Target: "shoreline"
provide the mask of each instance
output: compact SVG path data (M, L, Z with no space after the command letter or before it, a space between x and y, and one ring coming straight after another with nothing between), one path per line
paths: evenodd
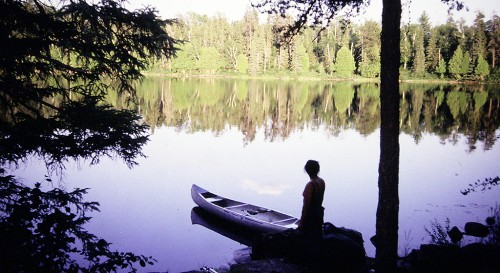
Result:
M168 73L152 71L146 71L142 72L145 77L165 77L177 79L227 79L250 80L281 80L288 81L292 80L305 81L319 81L363 83L367 82L376 83L380 83L380 78L363 78L358 76L347 78L313 75L285 75L287 74L279 75L256 75L252 76L248 75L214 74L192 74L172 73ZM464 81L452 79L400 79L399 83L414 83L437 84L452 84L475 85L490 85L500 84L499 82L478 81L468 80Z

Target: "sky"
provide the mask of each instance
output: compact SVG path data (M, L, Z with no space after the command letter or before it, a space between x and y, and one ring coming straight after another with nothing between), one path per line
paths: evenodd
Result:
M145 5L156 7L161 17L166 18L174 18L180 14L184 14L191 12L213 16L219 13L230 21L241 20L247 8L250 7L250 0L148 0L129 0L129 4L132 9L139 8ZM437 0L402 0L403 9L402 14L402 21L405 23L417 23L421 14L425 10L429 16L433 25L437 25L445 23L448 17L448 7ZM466 19L466 24L471 25L476 15L476 11L482 11L485 16L485 20L489 20L492 16L500 11L500 1L496 0L463 0L470 11L453 12L453 17L456 21L462 18ZM370 6L366 9L364 13L352 19L361 22L367 19L370 19L381 22L382 0L371 0Z

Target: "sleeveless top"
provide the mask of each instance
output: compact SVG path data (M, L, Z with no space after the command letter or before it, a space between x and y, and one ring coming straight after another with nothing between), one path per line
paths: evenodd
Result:
M316 180L312 180L311 182L313 186L314 191L313 196L311 203L312 206L315 207L321 207L322 205L323 200L324 196L324 191L322 194L321 190L317 184L318 183Z
M313 188L313 196L311 202L310 210L307 217L304 222L304 232L311 235L311 236L318 237L322 236L323 232L322 231L322 227L324 220L324 209L322 205L324 195L319 187L316 181L311 181Z

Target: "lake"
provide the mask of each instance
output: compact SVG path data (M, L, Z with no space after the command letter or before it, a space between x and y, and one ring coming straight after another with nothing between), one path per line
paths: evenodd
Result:
M113 243L114 248L154 257L159 262L142 270L178 272L196 269L204 266L219 267L232 262L234 251L246 247L202 226L191 224L191 211L194 206L189 190L194 183L220 195L268 207L300 217L303 190L308 178L302 167L308 159L319 160L321 167L320 176L328 183L325 195L325 221L360 231L363 235L367 254L373 257L376 251L368 239L375 234L375 216L377 208L380 110L379 87L374 83L351 83L208 79L175 79L150 77L138 87L138 100L136 106L116 94L110 94L106 100L118 108L131 108L137 110L151 127L150 141L142 150L147 157L138 159L139 165L129 170L121 160L103 159L99 165L89 167L85 162L69 164L58 184L68 189L90 187L86 200L99 201L101 212L94 215L87 229ZM435 221L444 225L446 220L462 229L467 221L483 222L500 199L500 187L464 195L460 192L476 181L498 176L500 168L500 114L498 86L401 84L400 183L399 247L401 254L431 240L425 230ZM32 160L15 172L20 176L41 181L47 172L42 163Z

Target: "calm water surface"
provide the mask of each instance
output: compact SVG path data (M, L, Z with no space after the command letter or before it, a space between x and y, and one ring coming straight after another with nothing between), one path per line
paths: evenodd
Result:
M246 247L199 225L192 225L190 215L194 205L190 196L191 185L195 183L218 194L300 216L303 188L308 179L302 168L307 159L317 159L321 165L320 175L327 183L324 205L326 222L359 230L363 235L368 256L374 256L375 250L368 239L374 234L378 191L379 134L377 112L379 108L375 86L326 85L310 84L301 87L291 83L234 82L230 81L178 81L155 79L145 82L139 92L142 99L138 109L152 127L152 134L137 167L129 169L120 161L104 160L98 165L89 167L85 164L68 166L61 183L69 189L76 187L91 187L87 200L100 201L101 209L88 226L89 230L111 242L117 249L155 257L159 263L144 270L178 272L196 269L204 266L219 267L232 262L234 251ZM500 199L500 188L463 195L459 192L480 178L499 176L500 158L498 119L498 96L495 92L449 89L434 86L429 89L405 87L402 104L400 178L400 253L430 240L425 231L435 219L443 224L448 217L451 225L462 227L468 221L483 221ZM45 172L43 165L35 161L17 171L20 176L33 177L41 181ZM119 98L112 103L119 106ZM475 119L479 125L470 124ZM494 124L485 125L485 120Z

